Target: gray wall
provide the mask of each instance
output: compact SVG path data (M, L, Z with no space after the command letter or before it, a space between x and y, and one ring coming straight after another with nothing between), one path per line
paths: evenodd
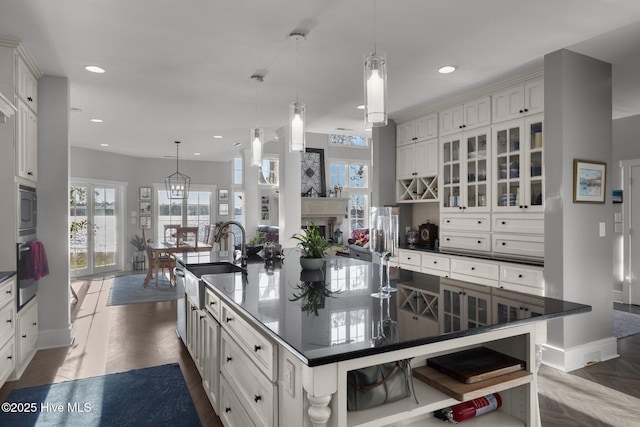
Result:
M607 204L573 203L573 159L604 161L611 166L612 136L611 65L567 50L561 50L545 55L545 279L547 296L588 304L593 308L591 313L554 320L548 323L548 345L564 350L564 357L573 349L612 337L612 281L613 209L610 198L611 183L609 179L606 186ZM578 365L609 356L605 350L599 349L582 354L583 360L564 361L564 368L573 369ZM599 237L598 226L603 221L606 225L606 237ZM602 343L603 348L611 342Z
M176 164L175 159L152 159L132 157L100 151L74 147L70 147L70 177L75 178L82 178L100 180L118 181L127 183L127 194L125 198L125 216L127 220L127 229L125 235L125 250L128 255L125 259L125 269L130 269L131 265L126 262L131 259L130 255L134 249L129 243L134 234L142 235L137 224L131 224L130 211L138 211L139 193L139 186L151 186L155 183L163 183L165 177L176 171ZM200 184L215 185L219 188L231 189L231 162L219 162L189 161L180 159L179 164L180 172L190 176L192 185ZM225 221L232 217L224 217Z
M69 82L67 78L61 77L43 76L38 83L38 145L38 236L46 248L50 274L39 281L38 299L39 303L39 348L56 347L70 345L72 341L71 333L69 296L69 232L68 217L69 137L69 115L70 107Z
M373 136L372 153L373 160L371 169L372 179L372 189L371 206L389 206L396 205L396 193L395 189L396 183L396 125L393 120L389 120L387 126L374 128L372 132Z

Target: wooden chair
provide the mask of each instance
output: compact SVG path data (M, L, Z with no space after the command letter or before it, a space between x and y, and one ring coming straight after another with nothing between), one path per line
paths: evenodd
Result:
M199 228L197 227L179 227L176 232L176 247L187 246L191 248L197 248L198 246L199 238L198 240Z
M170 282L174 283L175 279L174 274L174 269L176 265L176 262L174 258L167 254L158 254L152 251L147 244L144 228L142 231L148 263L148 274L152 276L155 272L156 283L156 287L158 287L158 274L160 269L164 276L165 269L169 269L169 274Z
M179 224L165 224L164 227L164 242L171 242L175 241L177 237L172 237L178 235L176 234L178 230L182 226Z

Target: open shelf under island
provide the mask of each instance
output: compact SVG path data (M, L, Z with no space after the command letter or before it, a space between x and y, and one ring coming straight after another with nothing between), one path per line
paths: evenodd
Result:
M486 395L498 391L502 399L502 408L472 420L465 421L465 425L538 426L540 421L537 397L537 373L541 346L546 340L546 320L591 311L590 306L537 296L399 269L392 269L391 285L400 289L388 299L380 300L371 296L379 287L378 265L344 257L327 258L323 269L315 272L301 271L296 251L285 251L286 259L267 263L259 258L247 265L246 272L203 275L201 284L205 299L186 297L187 345L203 377L203 383L215 410L225 425L304 426L340 426L439 425L443 421L433 418L433 411L451 406L461 402L418 380L414 380L416 400L411 398L361 411L347 412L347 373L352 370L402 359L410 359L413 368L425 366L428 358L482 346L524 361L526 374L514 382L496 382L486 389ZM209 261L201 255L182 254L177 258L184 268L216 261L213 252Z

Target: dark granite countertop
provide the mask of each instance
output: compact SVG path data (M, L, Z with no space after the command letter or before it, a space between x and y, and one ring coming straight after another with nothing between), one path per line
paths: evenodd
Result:
M409 250L432 253L437 254L454 256L458 256L502 262L509 262L527 265L544 267L544 259L539 259L527 257L521 257L495 254L493 253L486 253L466 251L442 250L437 250L422 246L418 246L400 245L399 248Z
M1 283L8 279L16 274L16 272L14 271L0 271L0 283Z
M397 322L402 321L397 315L396 304L397 292L388 300L373 298L370 293L377 291L379 280L378 264L341 257L328 258L322 271L302 271L298 259L298 252L287 250L285 259L276 261L273 266L267 266L264 261L256 261L247 265L247 273L233 273L202 276L205 284L213 289L224 301L244 313L246 318L257 328L291 351L309 366L316 366L486 332L502 328L591 311L590 306L549 298L536 296L473 284L474 289L485 292L493 308L492 296L514 301L514 305L521 303L536 305L536 317L507 321L497 321L498 316L487 315L489 324L461 331L444 333L442 324L436 327L437 333L430 334L425 330L409 338L399 336ZM400 269L392 269L392 286L402 283L440 296L447 279ZM332 295L318 298L319 304L304 311L304 300L294 300L294 294L300 294L300 283L324 282ZM213 262L219 259L211 253L207 260L202 254L198 256L200 263ZM384 337L376 340L382 330ZM182 264L194 265L182 259ZM380 322L382 318L393 322Z

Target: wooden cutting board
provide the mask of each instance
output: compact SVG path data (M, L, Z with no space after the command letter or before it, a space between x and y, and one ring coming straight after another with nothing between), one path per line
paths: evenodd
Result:
M470 384L525 369L525 363L520 360L496 351L483 347L475 348L432 358L427 360L427 365L452 377L464 383Z

